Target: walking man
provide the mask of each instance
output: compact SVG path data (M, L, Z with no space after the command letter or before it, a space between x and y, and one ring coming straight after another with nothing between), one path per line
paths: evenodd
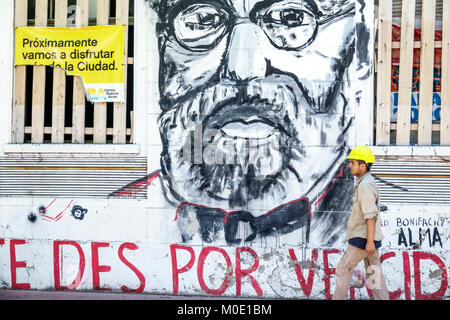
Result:
M357 146L350 153L347 159L350 159L349 168L353 176L357 177L353 193L351 213L347 223L347 231L346 240L348 240L349 244L336 269L336 286L333 300L342 300L346 299L352 272L359 262L364 259L366 270L366 276L369 289L371 289L376 300L388 300L389 297L385 280L382 273L378 249L381 245L382 236L379 213L379 192L374 178L369 171L375 160L372 150L366 146Z

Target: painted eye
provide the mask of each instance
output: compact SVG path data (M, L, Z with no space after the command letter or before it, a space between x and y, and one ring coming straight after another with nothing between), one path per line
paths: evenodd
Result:
M226 13L210 5L204 4L196 4L189 7L179 13L178 14L173 21L173 29L175 37L180 43L182 45L192 50L206 50L215 46L220 40L225 33L227 28L225 21L226 21Z
M293 3L289 3L285 4L278 4L268 9L262 18L260 23L262 28L272 43L272 44L281 49L292 50L303 48L310 44L314 39L318 24L315 15L308 10L305 6Z

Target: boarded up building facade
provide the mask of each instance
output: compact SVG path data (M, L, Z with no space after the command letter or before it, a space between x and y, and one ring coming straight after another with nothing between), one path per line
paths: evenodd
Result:
M380 191L383 244L380 255L391 299L448 299L450 188L450 0L413 1L307 0L264 3L233 0L228 2L127 0L77 1L17 0L1 3L0 26L4 47L0 52L2 111L0 134L0 278L3 288L70 290L93 290L243 297L331 299L335 285L334 270L345 249L345 228L350 209L354 180L346 166L345 156L356 145L369 145L377 157L372 170ZM15 28L24 26L73 27L125 24L125 98L123 102L92 102L87 99L82 80L57 67L14 65ZM348 296L353 299L372 299L371 288L351 288Z

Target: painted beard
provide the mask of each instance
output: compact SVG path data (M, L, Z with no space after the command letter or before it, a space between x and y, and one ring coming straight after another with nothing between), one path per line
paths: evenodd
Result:
M252 200L266 196L286 199L288 180L294 179L299 184L306 175L309 180L319 178L320 172L312 170L308 172L302 171L302 164L307 156L303 142L309 143L303 137L310 127L322 127L313 119L318 116L308 108L299 108L300 102L303 106L308 102L296 100L302 95L298 88L294 89L288 85L283 76L279 75L263 80L254 80L244 86L223 83L203 89L176 102L159 117L159 124L163 145L161 160L163 174L169 182L170 191L181 201L210 198L219 201L227 201L230 208L244 207ZM303 133L302 140L298 139L300 131ZM179 190L190 190L183 194Z

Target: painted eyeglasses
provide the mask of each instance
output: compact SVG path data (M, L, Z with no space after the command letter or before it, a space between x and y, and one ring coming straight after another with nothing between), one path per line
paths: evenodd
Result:
M284 50L296 50L306 47L314 40L320 25L325 23L336 17L353 11L354 5L342 10L331 18L322 16L315 6L307 5L303 2L287 1L276 2L265 8L255 8L250 13L249 18L242 18L235 15L225 5L212 2L194 3L177 10L169 19L169 26L173 35L182 46L193 51L206 51L215 47L225 35L229 33L235 25L249 20L260 26L270 41L276 48Z

